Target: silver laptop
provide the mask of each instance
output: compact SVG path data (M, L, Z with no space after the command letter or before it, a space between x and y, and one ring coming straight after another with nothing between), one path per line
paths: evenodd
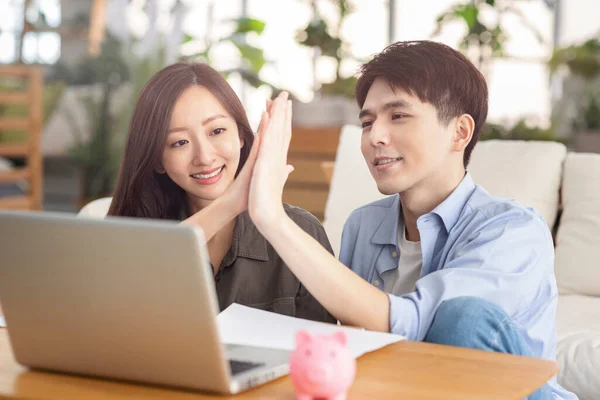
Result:
M122 218L109 218L102 220L78 218L71 214L12 212L0 212L0 298L14 355L18 363L32 368L222 393L236 393L289 373L289 353L285 351L226 345L220 342L216 317L219 311L212 274L202 231L170 222Z

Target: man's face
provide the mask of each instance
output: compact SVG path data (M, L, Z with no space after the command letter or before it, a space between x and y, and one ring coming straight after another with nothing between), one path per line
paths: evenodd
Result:
M377 77L370 88L360 115L363 131L361 145L361 150L380 192L387 195L401 193L416 187L433 186L444 176L457 168L462 168L462 153L457 153L453 146L455 126L454 119L446 127L438 121L436 108L431 104L421 102L419 98L409 94L400 89L392 89L386 80Z

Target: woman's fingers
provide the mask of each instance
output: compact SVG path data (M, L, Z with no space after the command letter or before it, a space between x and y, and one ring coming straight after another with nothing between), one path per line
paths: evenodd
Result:
M254 138L252 146L249 155L249 160L251 160L255 159L258 153L258 149L260 144L260 134L261 126L264 126L265 122L264 123L266 113L263 113L263 115L261 118L261 122L259 126L259 130L254 136Z

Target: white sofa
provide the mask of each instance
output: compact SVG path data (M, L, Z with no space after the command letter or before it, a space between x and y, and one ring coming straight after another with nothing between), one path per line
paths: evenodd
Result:
M559 289L559 296L556 325L558 335L557 358L560 365L558 380L565 388L576 393L583 400L600 400L600 298L600 155L569 153L563 144L546 142L486 141L476 145L469 170L475 181L495 195L512 198L538 210L552 229L557 226L555 271ZM361 128L354 126L345 126L341 133L325 216L324 225L336 254L338 254L343 225L350 212L362 205L383 197L377 190L360 151ZM111 199L99 199L83 208L79 215L91 217L104 217ZM560 210L562 214L558 226L556 222Z
M594 154L568 153L564 145L552 142L486 141L478 144L473 153L469 170L474 179L492 194L515 199L538 210L551 228L557 228L555 242L556 249L555 270L559 291L556 326L558 335L557 358L560 365L558 380L565 388L577 394L581 400L600 400L600 155ZM350 212L364 204L383 197L377 190L360 151L361 128L354 126L345 126L341 133L325 216L324 225L336 254L339 248L343 225ZM556 224L560 212L560 223Z

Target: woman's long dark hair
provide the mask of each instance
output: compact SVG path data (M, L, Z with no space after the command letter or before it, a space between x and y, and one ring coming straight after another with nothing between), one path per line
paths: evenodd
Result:
M177 63L163 69L154 75L144 87L137 98L129 128L124 155L110 209L107 215L161 219L179 219L186 201L185 191L175 184L167 175L156 172L160 164L174 106L180 95L189 87L197 85L207 88L220 102L237 123L238 130L244 144L241 149L240 160L236 176L247 160L254 138L244 109L238 97L222 76L206 64L194 63Z

